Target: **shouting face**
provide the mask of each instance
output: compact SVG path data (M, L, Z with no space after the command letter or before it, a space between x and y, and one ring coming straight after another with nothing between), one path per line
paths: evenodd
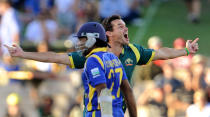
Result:
M126 26L125 22L124 21L120 19L117 19L111 22L111 23L113 27L113 31L110 31L110 36L108 37L111 37L110 41L113 41L119 43L123 45L125 45L129 44L128 29Z

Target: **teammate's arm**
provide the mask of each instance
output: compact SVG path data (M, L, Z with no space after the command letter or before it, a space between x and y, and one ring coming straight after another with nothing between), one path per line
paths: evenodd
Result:
M43 62L56 63L69 65L71 64L69 60L69 58L67 54L68 53L63 54L59 54L54 52L27 52L23 51L21 47L15 44L13 44L12 47L8 46L9 45L4 45L8 50L9 52L12 57L17 57L25 59L29 59Z
M121 87L120 85L121 90L123 93L127 107L128 107L130 117L137 117L137 110L135 100L132 89L131 88L127 79L123 80L122 79Z
M186 50L184 49L178 49L163 47L165 48L160 48L160 49L155 51L155 55L153 59L154 60L166 59L170 59L178 57L187 55L188 54ZM200 39L198 38L197 37L194 41L190 40L189 39L186 43L186 48L188 49L189 53L189 54L193 54L197 52L198 48L198 43L196 42Z

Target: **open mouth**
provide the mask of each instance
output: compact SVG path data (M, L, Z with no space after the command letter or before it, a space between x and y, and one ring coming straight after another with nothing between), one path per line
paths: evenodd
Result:
M127 40L128 38L128 34L124 34L124 36Z

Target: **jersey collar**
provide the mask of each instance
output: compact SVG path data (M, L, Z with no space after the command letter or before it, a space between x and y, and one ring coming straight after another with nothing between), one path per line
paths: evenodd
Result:
M86 58L93 54L93 53L100 52L107 52L107 48L105 47L101 48L96 48L91 51L87 56L86 54Z
M121 53L123 56L124 52L124 46Z
M128 45L124 45L122 50L120 54L123 55L124 55L125 51L125 49L127 46Z

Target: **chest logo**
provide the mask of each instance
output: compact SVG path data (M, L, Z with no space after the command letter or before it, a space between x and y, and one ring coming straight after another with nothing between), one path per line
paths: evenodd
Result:
M132 66L133 64L133 60L129 58L125 60L125 65L128 66Z

